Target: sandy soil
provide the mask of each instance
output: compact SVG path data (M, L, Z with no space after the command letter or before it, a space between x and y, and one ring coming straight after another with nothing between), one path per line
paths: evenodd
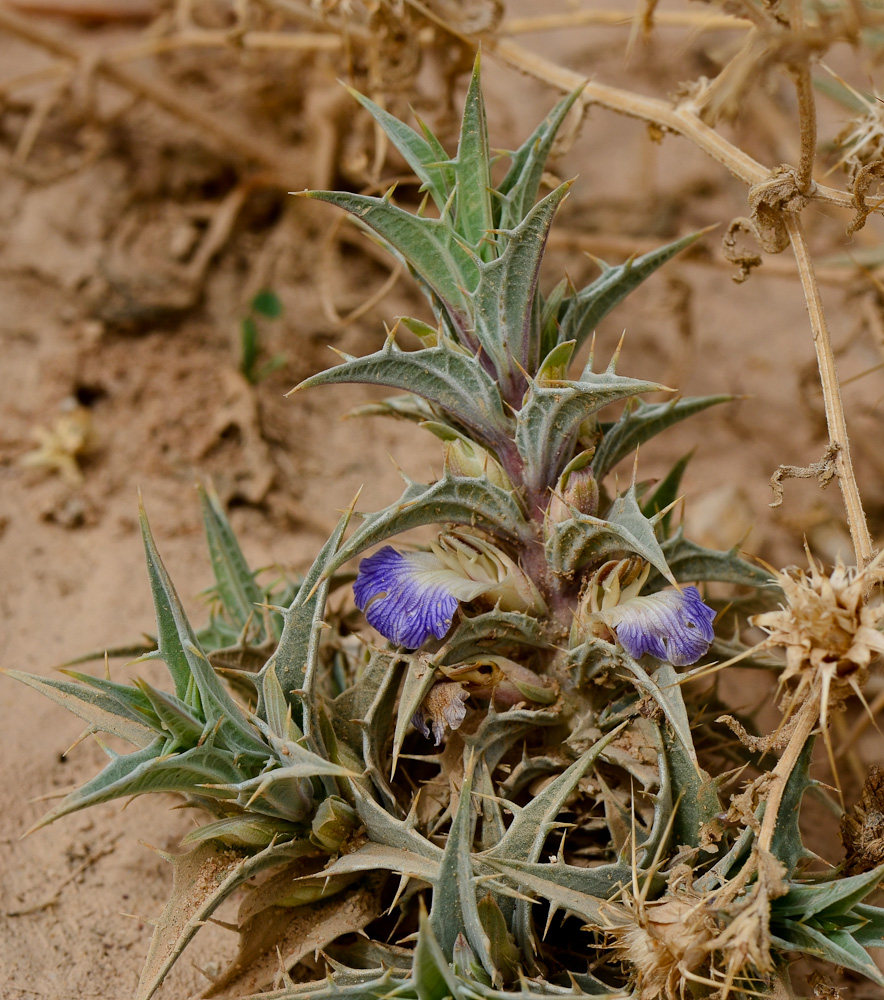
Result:
M103 125L86 111L75 88L52 106L27 158L14 155L39 86L10 99L0 117L0 143L8 169L0 186L0 664L45 674L71 656L134 639L153 624L135 514L139 487L169 569L196 620L203 614L199 593L211 581L192 484L197 476L213 477L252 564L302 570L361 483L363 510L383 505L399 493L396 463L421 477L440 463L432 441L408 427L374 421L340 423L338 415L371 394L355 387L282 397L299 379L335 361L325 345L360 354L381 344L384 319L423 308L403 281L356 322L343 328L330 317L329 304L345 315L384 283L388 271L334 225L333 209L288 198L280 185L238 185L245 175L229 149L143 100L130 108L119 89L101 93ZM788 260L775 260L739 286L731 281L712 233L698 253L660 273L598 329L598 353L606 359L626 329L620 371L696 394L727 392L748 398L670 431L642 455L642 476L660 475L691 447L696 450L685 484L694 537L719 547L745 540L746 549L780 565L799 558L802 533L824 557L850 552L836 485L822 493L814 481L789 481L783 508L770 510L767 480L780 463L804 465L822 457L826 433L805 306ZM93 809L20 840L47 807L34 798L57 795L95 773L104 756L93 740L64 755L80 734L78 721L28 689L0 679L0 1000L130 997L170 880L169 867L152 849L172 850L193 820L157 797ZM642 126L597 109L555 171L579 180L562 213L547 270L551 282L566 267L577 281L594 273L583 248L613 261L705 225L722 224L745 211L745 189L686 143L672 136L655 146ZM290 189L353 181L366 131L341 109L336 59L269 59L264 69L222 53L141 62L139 73L186 88L194 104L220 114L233 132L285 151ZM625 29L606 29L528 39L585 73L663 96L731 39L724 35L703 42L670 32L624 66ZM823 289L843 377L856 375L882 362L884 323L875 287L843 270ZM857 471L875 537L884 528L884 463L880 451L882 375L876 372L844 389ZM489 62L486 75L493 142L504 147L523 137L556 97L549 90ZM265 326L267 355L285 354L285 367L253 387L238 374L237 330L252 295L262 286L276 289L285 307L283 319ZM79 483L50 468L23 468L36 428L55 428L78 405L91 430ZM179 999L197 992L234 947L232 934L208 926L159 995ZM131 43L141 37L145 25L40 17L35 23L89 52ZM758 159L771 165L796 158L791 129L759 111L732 128ZM47 65L47 53L0 26L2 78ZM814 243L825 255L845 246L846 213L807 213ZM224 211L235 219L212 254L204 246ZM852 243L853 250L877 245L881 230L873 221ZM682 45L680 71L670 67L674 44Z

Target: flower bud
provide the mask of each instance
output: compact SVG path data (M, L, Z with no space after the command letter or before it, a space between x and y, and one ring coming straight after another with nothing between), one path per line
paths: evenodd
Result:
M477 477L486 476L491 483L509 492L513 489L512 483L498 462L487 450L462 437L456 437L445 442L444 449L445 468L451 475L463 477Z
M338 796L332 795L325 799L319 806L313 819L310 840L315 844L332 854L337 853L358 824L358 817L354 809L343 799Z
M590 466L576 471L563 474L549 504L548 515L553 522L559 523L572 517L571 508L575 508L579 513L593 516L597 514L599 498L599 488Z

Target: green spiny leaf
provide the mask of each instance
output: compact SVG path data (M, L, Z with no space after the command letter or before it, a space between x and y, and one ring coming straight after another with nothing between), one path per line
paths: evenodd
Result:
M566 116L584 88L582 85L558 103L518 150L511 154L511 165L498 189L499 203L496 207L497 226L503 229L512 228L524 218L536 200L546 163L558 131Z
M447 220L417 217L391 204L387 199L333 191L309 191L306 196L333 204L350 213L384 239L399 258L408 264L440 300L456 329L463 327L470 314L469 294L478 286L479 275L477 258L461 242Z
M615 500L604 519L582 514L572 507L570 519L551 526L546 545L547 560L554 572L568 576L591 562L600 562L620 552L634 553L656 568L661 575L672 583L674 579L665 555L655 536L654 526L659 515L649 519L641 512L634 483L627 492Z
M487 864L518 884L523 891L530 891L547 901L554 909L563 909L580 917L585 921L597 924L601 922L600 905L604 900L592 895L579 892L551 881L542 875L535 874L535 870L551 868L554 866L540 865L531 866L493 857L487 859Z
M319 373L300 383L296 390L319 385L350 383L365 383L411 390L442 409L446 415L470 430L474 438L493 449L506 448L512 435L512 420L505 414L499 391L491 378L473 359L447 343L415 351L404 351L397 347L391 337L382 350L361 358L346 357L343 364Z
M843 967L860 973L880 986L884 986L884 978L868 954L846 931L829 930L825 933L799 921L785 919L771 924L771 944L783 950L803 952Z
M806 884L791 884L787 893L772 902L772 911L778 916L793 916L807 922L812 917L823 920L831 916L838 916L846 914L879 886L884 877L884 864L876 868L853 876Z
M346 562L372 546L411 528L442 522L474 526L509 540L527 540L532 534L514 496L489 482L486 477L456 477L446 473L441 480L429 485L411 482L397 502L378 512L367 516L365 521L340 549L325 570L326 577Z
M668 509L678 498L681 481L687 465L693 454L693 450L676 462L667 474L657 485L654 491L648 499L643 502L641 510L645 517L651 518L663 511L668 510L659 522L660 533L663 538L669 534L669 528L672 517L672 511Z
M532 490L542 493L555 483L561 470L569 460L581 423L606 405L622 398L665 388L659 384L618 376L611 372L597 374L586 370L578 381L561 380L543 384L532 381L520 414L516 432L516 443L525 461L527 482Z
M256 606L264 601L264 594L255 582L254 576L249 568L215 491L199 484L198 491L218 594L225 612L238 630L242 630L256 611Z
M852 936L857 943L866 948L873 947L879 948L884 947L884 909L866 904L858 903L852 909L850 913L864 922L860 927L852 932Z
M89 806L123 797L153 792L192 792L201 784L236 781L241 776L230 753L208 745L191 749L181 753L165 754L166 739L158 738L149 746L125 755L116 756L97 776L66 796L59 805L42 818L32 829L38 829L64 816Z
M448 158L443 154L440 160L438 142L434 144L356 90L348 87L349 92L374 118L423 184L421 189L428 191L440 212L444 210L454 186L454 168L448 162L440 162Z
M537 795L515 816L503 838L486 859L494 858L504 862L517 861L536 862L548 836L556 827L556 819L568 797L605 748L625 727L625 723L604 736ZM524 958L528 960L533 956L535 948L531 929L529 903L519 900L515 904L513 929Z
M514 404L520 401L525 385L523 371L532 373L536 371L540 358L540 329L534 306L534 293L550 226L561 202L567 195L570 185L562 184L540 202L512 229L501 232L500 237L505 243L503 251L496 260L481 264L479 283L473 298L476 336L482 348L493 361L506 397Z
M567 864L562 861L547 863L529 862L512 859L504 861L495 858L488 862L515 883L519 882L522 876L529 876L534 880L532 889L542 882L582 896L592 897L599 901L614 898L622 888L631 886L634 871L629 863L619 862L590 868ZM656 888L662 887L664 880L656 876L652 881ZM549 897L546 890L542 890L539 898Z
M667 769L674 805L672 832L674 843L695 847L700 844L702 830L713 822L722 809L715 783L699 765L690 732L690 725L677 672L670 664L662 664L654 678L662 699L662 708L670 725L662 727L663 751L661 758Z
M127 703L128 699L121 700L113 691L99 690L69 681L53 679L13 670L5 670L7 675L38 691L87 722L94 731L110 733L120 737L141 748L146 747L155 740L159 726L158 721L146 719L142 713ZM125 685L114 685L127 693L132 689ZM93 680L85 675L73 674L87 681Z
M181 841L184 846L210 840L217 840L230 847L250 850L264 848L276 842L292 840L298 830L297 826L277 818L248 814L229 816L203 825L187 834Z
M366 794L357 782L351 781L350 786L355 807L370 840L376 844L404 850L437 862L442 858L442 849L416 831L411 823L396 818Z
M409 658L401 695L398 703L392 750L392 769L395 773L400 752L413 718L433 684L436 676L434 666L424 657L417 655Z
M617 651L618 663L633 675L637 689L645 696L653 699L663 712L677 739L680 746L680 750L696 773L702 777L706 774L699 769L688 717L677 675L669 664L662 664L654 676L650 676L641 665L623 651ZM681 779L684 783L689 780L685 769Z
M550 642L537 618L523 613L495 610L472 616L462 616L446 641L441 662L445 665L452 665L478 655L493 653L507 655L517 650L550 648Z
M270 731L277 737L292 742L297 742L303 735L292 719L292 710L277 676L275 657L263 669L261 675L262 714Z
M178 698L187 701L192 681L190 666L182 641L182 634L196 647L197 641L183 613L176 591L161 561L142 505L139 512L157 624L157 654L167 665L175 686L175 692Z
M429 920L435 937L446 960L452 955L457 936L463 933L489 975L500 978L489 953L489 940L480 920L473 875L471 852L474 835L475 815L472 800L473 761L471 760L464 778L457 810L453 819L440 865L439 875L434 887L432 908Z
M283 612L284 625L277 650L262 670L260 677L262 697L257 710L258 716L266 718L266 710L262 702L264 675L273 669L286 699L293 711L295 723L307 738L309 748L321 755L322 741L316 715L316 705L304 692L314 683L325 604L331 585L330 574L324 574L340 545L353 511L352 504L344 513L334 531L319 553L288 609Z
M420 396L413 394L406 394L390 397L374 403L363 404L352 409L344 415L345 419L368 416L387 416L420 424L435 421L439 421L440 417L435 408Z
M814 856L804 845L801 834L799 821L801 804L806 790L812 784L809 774L814 738L808 738L788 778L780 804L770 849L775 858L785 866L787 878L791 877L800 862ZM776 900L773 905L778 906L784 901L788 906L788 896L783 900ZM841 880L838 884L842 887L847 880Z
M690 397L653 404L638 400L626 405L619 419L604 428L604 435L597 449L592 462L593 473L599 481L621 460L631 454L642 444L669 427L712 406L732 401L735 397L728 395L716 395L704 397Z
M331 877L359 872L382 871L390 871L429 882L433 884L439 880L440 862L438 858L434 860L403 848L388 846L370 841L362 847L337 859L324 869L322 875Z
M442 949L434 934L430 919L422 908L420 915L419 932L413 967L413 978L419 1000L466 1000L459 988L457 981Z
M189 748L197 745L205 734L206 725L195 717L184 702L170 694L156 689L143 679L137 679L136 684L147 700L165 732L178 746Z
M452 162L455 175L455 231L474 248L482 259L487 260L495 256L494 247L489 238L493 225L491 197L490 157L485 107L480 84L480 58L477 54L464 105L457 155Z
M703 581L719 581L737 585L768 588L772 593L777 593L770 572L758 567L739 557L737 547L727 551L710 550L690 541L684 537L683 529L680 525L673 535L662 543L661 548L674 577L680 582ZM651 592L665 584L654 574L645 586L645 592Z
M365 712L358 717L362 734L362 755L367 773L387 803L388 808L392 811L399 811L398 801L386 778L386 750L390 733L393 726L394 708L405 671L405 660L382 653L376 655L385 668L370 704Z
M704 234L702 230L615 267L606 267L598 279L574 295L565 300L560 317L560 341L575 340L579 348L592 333L599 322L640 284L660 267L682 250L693 244Z
M491 893L487 893L478 903L478 916L488 942L488 957L491 965L498 975L495 981L498 985L512 982L518 977L521 961L521 956L513 938L508 929L503 913Z
M158 649L156 654L166 662L174 679L177 697L192 709L197 709L210 728L217 727L218 736L227 747L237 752L262 757L266 756L266 746L258 739L213 669L201 648L186 616L173 584L161 560L142 506L141 523L157 620Z

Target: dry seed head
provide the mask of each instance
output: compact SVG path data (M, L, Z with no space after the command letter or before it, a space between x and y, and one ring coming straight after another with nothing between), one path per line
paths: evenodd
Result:
M648 903L625 892L623 904L611 904L603 909L607 925L601 928L613 941L613 947L632 968L635 976L635 996L640 1000L678 1000L684 995L690 995L690 981L707 981L703 971L708 967L711 945L720 929L706 905L703 897L689 891L657 902Z
M781 680L793 686L796 699L800 701L811 691L827 687L830 695L843 698L850 690L858 692L865 681L871 661L884 651L884 638L881 628L884 623L884 606L879 592L869 601L863 596L884 579L884 567L881 555L863 570L844 566L840 559L829 574L808 553L809 571L793 567L775 574L776 581L785 594L786 604L778 610L755 616L750 621L768 633L767 646L780 646L785 650L786 667Z

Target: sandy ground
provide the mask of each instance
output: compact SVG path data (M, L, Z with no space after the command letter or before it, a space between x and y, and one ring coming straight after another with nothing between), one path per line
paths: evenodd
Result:
M360 354L381 344L384 320L422 307L404 281L351 326L334 324L323 302L345 314L385 281L387 271L348 238L336 260L328 251L334 211L263 189L247 191L231 232L197 275L193 251L236 187L231 160L198 133L143 102L116 115L98 155L59 177L50 169L92 134L72 97L53 106L25 166L12 161L25 117L14 101L4 110L0 138L9 169L0 187L0 665L45 674L69 657L135 639L153 623L135 513L140 487L162 552L195 621L204 614L199 592L211 581L192 484L197 476L213 477L252 564L302 570L361 483L363 510L384 505L399 492L395 461L412 476L425 476L440 463L432 439L400 424L338 421L339 414L372 394L356 387L282 396L297 380L335 361L325 345ZM747 550L781 565L799 558L803 533L824 558L850 552L836 485L821 493L815 481L789 481L783 508L770 510L767 480L780 463L804 465L822 457L826 431L805 307L785 254L740 286L731 281L712 233L700 253L661 272L598 329L598 353L605 361L626 329L620 372L665 383L689 394L732 393L745 398L668 432L641 455L642 476L660 476L677 457L696 449L685 483L687 519L699 540L721 547L743 540ZM92 809L20 840L48 806L33 799L60 794L97 772L104 755L92 740L63 756L81 731L77 720L29 690L0 678L0 1000L130 997L170 880L170 868L150 847L172 850L193 821L170 800L154 797ZM703 226L724 223L745 211L745 189L685 142L673 137L652 145L643 126L596 109L554 171L579 180L562 212L547 271L551 283L565 267L579 281L594 273L581 248L614 260ZM708 45L667 34L624 66L625 29L595 29L577 37L546 35L537 42L581 72L664 96L680 79L667 63L678 40L684 74L696 71L703 53L731 43L725 35ZM315 107L336 104L338 67L330 60L292 70L300 88L279 119L278 143L290 150L292 190L322 178L323 129L333 128ZM874 285L845 271L823 289L844 378L881 364L884 322ZM878 371L844 389L855 460L874 537L884 529L884 462L880 453L882 378ZM555 99L549 90L489 62L486 75L493 142L504 147L521 139ZM284 302L284 317L265 328L267 354L284 353L285 367L254 387L237 372L237 326L253 293L271 286ZM37 428L52 428L77 402L93 436L76 483L53 469L21 467ZM225 111L230 126L248 137L250 109L260 99L270 108L254 127L269 130L277 79L269 70L262 92L253 67L217 92L196 78L193 100ZM233 948L232 934L208 926L159 994L182 999L198 991ZM758 114L732 129L764 163L795 159L794 143L782 120ZM39 26L89 50L139 39L139 24L84 28L77 20L40 18ZM47 63L45 53L0 28L0 64L4 78ZM823 256L844 248L847 214L807 212L812 239ZM141 72L188 83L194 58L143 64ZM874 221L852 242L852 250L876 246L882 234ZM230 66L204 56L206 77L218 84Z

